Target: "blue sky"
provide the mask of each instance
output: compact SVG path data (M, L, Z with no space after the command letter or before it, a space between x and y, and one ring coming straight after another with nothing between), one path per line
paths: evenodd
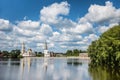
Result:
M10 0L12 1L6 0L0 0L0 17L6 19L7 19L13 22L17 20L21 20L26 16L29 18L27 19L38 20L39 18L39 13L42 8L44 7L42 6L47 6L52 4L53 3L57 2L59 3L63 1L67 1L71 6L69 7L71 8L70 11L70 15L69 13L68 18L70 18L74 20L75 20L80 17L84 16L88 11L88 7L89 8L91 4L95 4L104 5L106 0L80 0L82 1L78 0L73 1L75 0ZM113 2L115 7L119 8L120 6L119 4L120 2L119 0L108 0Z
M115 25L117 25L120 21L120 0L10 0L0 0L0 37L1 35L0 42L0 49L2 50L21 49L21 43L25 41L26 47L26 49L31 48L35 51L43 51L43 43L46 39L47 40L49 49L51 51L60 52L64 52L68 49L75 49L75 48L79 49L86 50L92 41L98 39L101 34L108 29Z

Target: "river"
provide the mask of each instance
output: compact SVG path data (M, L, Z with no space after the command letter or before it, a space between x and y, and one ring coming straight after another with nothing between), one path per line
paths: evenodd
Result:
M119 73L114 74L110 71L106 69L104 69L100 67L92 67L94 68L89 67L90 60L81 59L75 58L43 58L29 57L25 57L27 58L17 59L0 59L0 80L120 80L120 76Z

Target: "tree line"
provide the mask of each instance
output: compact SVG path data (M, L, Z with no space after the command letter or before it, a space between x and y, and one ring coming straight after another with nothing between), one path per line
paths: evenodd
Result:
M2 57L9 58L7 57L14 58L18 58L23 56L20 56L21 51L17 49L15 50L7 51L3 50L5 51L0 51L0 57Z
M22 58L24 56L20 55L21 51L18 49L13 50L9 51L5 50L1 51L0 49L0 57L5 58ZM45 55L41 52L37 52L37 50L35 53L36 57L43 57Z
M66 56L79 56L79 53L86 53L86 51L75 49L71 50L67 50L66 52Z

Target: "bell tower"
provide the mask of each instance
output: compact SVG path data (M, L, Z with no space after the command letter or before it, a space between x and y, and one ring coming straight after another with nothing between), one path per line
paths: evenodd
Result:
M48 52L48 48L47 43L45 40L44 47L44 57L49 57L50 55Z
M22 45L21 54L22 56L25 52L25 43L23 42Z

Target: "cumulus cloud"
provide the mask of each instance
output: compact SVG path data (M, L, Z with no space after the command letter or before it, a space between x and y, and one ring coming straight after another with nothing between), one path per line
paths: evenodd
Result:
M19 36L29 37L33 37L35 34L36 33L31 30L26 30L22 29L17 26L13 28L13 31L15 35L21 37Z
M57 22L63 18L59 16L62 15L67 15L69 12L69 4L66 2L62 2L60 3L54 3L51 5L47 7L43 7L43 8L40 12L40 20L44 22L45 23L50 23L54 24L55 23L59 23Z
M5 33L1 31L0 32L0 38L1 42L3 40L4 41L12 39L10 37L10 36Z
M82 35L83 34L89 34L94 32L94 30L92 24L88 22L84 23L80 24L78 23L73 27L68 27L70 28L63 27L65 28L60 29L63 33L67 33L73 35L74 34L78 35L78 34Z
M111 23L113 24L109 24L108 26L103 25L105 26L100 26L97 28L99 32L99 33L103 33L109 29L116 25L118 25L118 23Z
M84 37L87 39L93 41L98 39L99 37L98 36L94 34L89 34L91 35Z
M23 29L28 29L26 30L33 29L31 30L38 29L40 25L40 22L38 21L26 20L27 21L23 20L25 21L18 21L17 24L18 22L17 26Z
M86 23L84 24L78 24L75 28L71 28L70 31L78 34L91 33L93 32L93 28L91 24L90 23Z
M113 5L112 2L108 1L105 3L105 6L101 5L99 5L95 4L90 6L88 10L88 13L85 15L86 16L82 18L81 17L80 22L90 21L88 22L94 22L92 23L96 22L99 23L100 22L104 22L102 23L107 22L116 22L120 21L120 9L116 9Z
M40 30L41 33L47 36L52 36L53 34L51 33L53 33L52 29L49 25L45 24L42 24Z
M12 24L10 24L9 20L1 19L0 20L0 31L11 31L12 30L12 26L11 28Z

